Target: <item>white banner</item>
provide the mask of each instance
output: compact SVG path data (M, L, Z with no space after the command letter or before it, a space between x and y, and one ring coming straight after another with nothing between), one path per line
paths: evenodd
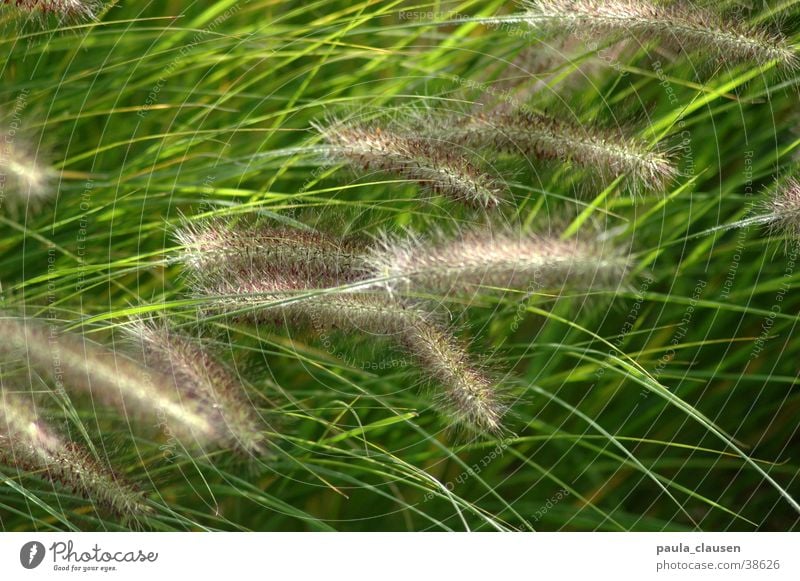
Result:
M776 580L800 580L800 535L785 533L362 533L1 533L0 538L0 579L47 579L51 578L129 580L183 579L178 575L194 574L218 581L236 580L241 573L256 579L296 579L328 581L368 579L415 581L431 579L497 579L506 581L575 578L582 573L592 580L599 574L613 580L672 579Z

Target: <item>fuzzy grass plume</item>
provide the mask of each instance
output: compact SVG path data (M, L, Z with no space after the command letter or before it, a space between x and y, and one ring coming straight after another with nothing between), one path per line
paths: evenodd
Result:
M223 220L210 220L197 224L187 224L176 233L176 239L183 247L179 260L187 266L195 277L206 277L225 276L226 272L248 271L266 276L276 272L290 272L315 278L330 286L351 282L363 265L363 249L353 243L322 233L291 228L265 226L247 223L232 224Z
M508 408L504 392L499 388L498 383L491 373L474 363L474 359L453 335L438 325L425 323L410 326L401 338L401 343L408 352L412 354L426 374L431 384L443 387L445 392L435 398L442 410L460 426L464 426L475 431L499 434L504 431L502 420Z
M356 169L365 172L377 171L395 175L416 182L428 190L469 206L481 208L494 208L504 199L504 189L498 181L475 166L470 161L453 150L452 146L433 140L409 136L376 126L363 126L334 123L326 127L316 126L328 144L330 157L336 161L345 162Z
M666 153L650 147L643 141L622 132L579 124L540 113L516 109L500 108L493 112L468 119L427 122L428 130L444 141L475 149L490 148L498 151L551 161L568 162L604 179L624 177L634 190L662 191L677 175L677 168Z
M18 11L36 14L43 16L53 16L61 20L67 20L71 21L80 20L89 20L95 18L101 5L100 3L92 0L1 0L0 4L14 9Z
M382 293L310 291L308 279L279 276L268 278L255 278L246 273L235 276L229 276L195 289L197 296L210 298L212 310L226 312L235 319L266 323L297 329L310 329L318 334L331 331L357 332L394 340L419 363L421 371L438 390L437 402L443 411L461 426L480 432L501 433L501 419L505 411L502 394L495 381L482 369L471 362L469 354L448 331L443 328L432 314L417 305L396 300Z
M443 237L430 241L411 236L405 239L385 239L382 245L372 254L371 269L375 276L385 277L390 290L402 293L427 293L439 296L471 294L483 288L510 289L523 291L572 289L615 288L624 282L628 268L627 259L614 249L604 248L599 241L564 240L548 235L477 230L464 233L453 239Z
M0 210L4 207L19 208L36 207L53 193L52 179L55 173L50 168L42 164L37 155L23 144L19 138L9 133L0 134Z
M768 189L766 198L756 206L758 213L733 222L722 224L703 231L693 236L704 236L733 229L755 226L765 227L770 235L786 237L787 247L800 241L800 180L793 178L785 180L780 180Z
M130 335L142 349L148 367L160 371L163 375L171 377L185 397L191 400L198 409L204 409L209 417L214 419L215 443L220 446L240 449L248 453L263 454L266 441L264 434L265 425L258 416L252 403L247 400L241 383L226 366L205 349L198 341L172 330L166 323L149 320L135 320L129 327Z
M10 465L26 471L40 471L50 481L72 491L89 501L127 520L133 519L149 510L141 494L91 456L89 452L76 444L63 438L37 414L33 401L0 388L0 458Z
M572 33L582 36L604 37L622 34L636 37L644 41L652 39L674 43L683 51L699 50L705 55L712 55L720 62L746 62L765 63L776 61L785 67L794 68L798 65L796 49L780 34L749 25L741 20L723 18L717 14L686 2L656 3L643 0L528 0L525 11L517 19L537 30L549 33Z
M117 407L126 417L131 412L157 419L167 433L188 447L214 447L227 440L228 432L222 432L217 411L207 408L206 402L196 400L175 377L146 367L133 359L111 351L78 335L61 333L56 329L40 321L7 316L0 318L0 336L4 337L0 349L0 357L10 360L22 354L31 369L51 378L59 387L86 392L93 398Z
M784 234L796 241L800 241L800 180L791 178L783 184L776 185L768 200L762 206L769 220L768 224L771 232L775 234Z

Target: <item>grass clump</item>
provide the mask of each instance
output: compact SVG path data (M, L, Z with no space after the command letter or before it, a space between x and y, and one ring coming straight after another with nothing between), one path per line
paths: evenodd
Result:
M339 0L250 2L105 2L93 20L0 4L3 31L0 134L17 140L1 154L35 163L48 177L3 162L5 204L38 205L40 212L0 212L0 309L31 316L0 324L4 384L54 393L46 433L79 443L135 482L147 482L149 512L140 525L153 530L568 530L797 530L798 462L790 453L797 431L798 280L794 252L778 253L763 227L794 241L793 186L763 207L756 193L792 171L798 149L795 47L800 40L797 3L755 4L736 14L671 2L534 2L528 12L504 2L419 5ZM76 495L51 484L42 468L5 455L1 461L0 526L3 530L118 530L130 527L104 511L72 510ZM59 144L43 157L25 143ZM469 438L456 438L446 428L469 425ZM359 177L343 181L340 164Z

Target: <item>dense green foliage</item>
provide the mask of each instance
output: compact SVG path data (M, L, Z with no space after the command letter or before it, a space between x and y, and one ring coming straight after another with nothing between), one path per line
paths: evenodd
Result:
M145 420L128 419L76 392L50 391L47 380L10 361L3 367L3 384L31 383L49 420L142 490L153 510L138 523L128 524L9 461L0 465L0 530L218 530L795 530L798 525L799 416L800 286L796 243L757 224L731 229L717 228L757 214L767 188L790 172L799 142L798 72L772 63L728 63L640 38L620 46L614 41L569 42L536 34L521 24L477 23L466 18L516 13L519 7L501 1L415 4L397 1L171 1L111 3L96 21L31 21L2 12L0 107L3 131L11 128L57 170L50 196L27 208L5 203L0 214L0 272L5 310L56 321L109 346L122 341L121 326L136 314L163 313L189 334L202 336L239 375L269 426L269 455L257 459L223 450L203 456L177 450ZM417 372L390 343L346 332L324 335L239 323L206 312L188 292L173 232L189 219L257 217L287 227L314 228L367 240L386 232L456 232L484 223L491 222L563 237L605 235L632 252L632 277L617 290L485 293L442 301L455 317L458 334L503 377L514 402L501 439L455 432L434 408ZM314 124L335 118L404 120L430 110L465 118L506 99L578 124L634 128L637 140L667 144L681 174L662 191L628 191L624 179L606 180L570 166L479 150L474 158L507 185L511 198L494 211L461 207L408 181L383 174L362 175L327 163ZM746 10L736 17L780 29L797 43L797 1L787 0Z

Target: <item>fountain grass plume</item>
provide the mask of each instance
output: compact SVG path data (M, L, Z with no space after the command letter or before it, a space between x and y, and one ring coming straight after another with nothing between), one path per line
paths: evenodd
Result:
M643 141L620 131L584 125L533 111L501 107L489 113L466 119L429 120L422 129L444 141L475 149L488 148L511 154L518 154L549 161L568 162L606 180L624 177L634 191L645 190L662 191L678 175L672 157L659 148L652 148Z
M643 0L528 0L525 4L526 10L515 19L545 33L572 33L582 36L604 37L619 35L630 35L645 41L652 39L675 44L682 50L700 50L715 57L722 63L750 62L765 64L775 61L785 68L794 69L798 64L796 48L782 34L753 26L735 18L725 18L713 12L685 2L656 3Z
M435 399L441 410L458 425L477 432L484 432L500 435L505 431L502 421L508 409L506 393L489 371L474 363L474 359L454 335L437 324L415 324L408 328L401 338L401 344L415 358L431 384L445 390L436 392Z
M170 376L185 397L189 398L213 420L215 434L214 441L218 446L235 448L245 452L262 455L265 451L266 439L264 433L265 426L258 416L253 404L247 400L242 384L222 362L217 359L197 340L174 331L164 321L134 319L128 327L129 334L142 349L148 367L160 371L163 375Z
M126 417L131 413L156 418L167 433L189 448L219 446L220 431L217 414L201 401L197 401L171 376L149 368L129 357L109 350L78 335L60 332L51 325L38 320L4 316L0 318L0 334L3 338L0 348L0 357L11 358L22 354L30 368L50 378L61 388L86 392L92 397L114 406Z
M0 387L0 458L19 469L32 472L40 471L49 480L79 495L89 501L126 520L133 520L150 510L141 494L121 478L92 457L89 452L73 442L64 439L53 428L40 418L32 402L21 396Z
M195 288L196 295L210 299L211 310L227 312L234 319L312 330L317 333L332 331L360 332L393 340L418 362L420 370L437 390L436 401L442 411L460 425L478 432L501 433L501 420L506 408L502 390L485 370L473 364L468 353L434 315L417 304L397 300L383 293L314 291L310 280L289 275L258 278L245 271Z
M22 12L33 13L43 16L54 16L62 20L76 21L79 20L90 20L95 18L102 3L92 0L0 0L0 4L10 7Z
M765 228L771 236L785 236L787 249L791 246L795 246L800 240L800 181L795 178L790 178L785 180L780 180L767 189L765 199L751 207L758 211L734 222L725 223L712 227L687 237L687 239L705 236L734 229L745 228L756 226Z
M318 232L282 227L272 227L249 223L232 224L220 219L213 219L196 224L188 223L176 232L176 238L183 248L178 258L189 270L194 277L205 278L224 276L229 271L249 270L254 273L260 272L267 276L272 272L292 271L316 278L330 287L352 281L363 265L363 249L354 243Z
M598 240L562 239L549 235L502 230L498 232L487 230L468 231L451 238L440 235L429 241L412 235L402 238L386 237L372 254L370 270L374 277L386 279L385 283L393 292L434 294L438 296L473 294L482 289L521 290L519 291L578 289L583 290L616 288L625 281L628 270L628 259L616 248L608 248Z
M269 323L294 329L310 329L315 332L338 330L356 331L385 337L400 334L416 321L425 320L432 322L439 319L417 305L398 302L383 293L369 292L342 292L317 287L315 279L302 276L292 272L274 273L267 278L244 269L238 272L228 272L226 276L194 282L193 293L195 297L208 299L210 312L223 311L235 320Z
M395 175L416 182L428 190L469 206L481 208L493 208L499 205L505 196L504 189L498 180L481 170L446 144L439 141L410 136L377 126L365 126L334 122L326 126L314 126L324 138L329 148L329 157L338 162L344 162L363 172L377 171Z
M54 192L52 182L55 172L39 160L35 152L25 145L20 138L9 134L0 134L0 208L7 205L13 209L20 208L37 207Z
M763 210L769 218L768 226L772 234L786 235L796 242L800 242L800 180L791 177L784 183L776 185L768 198L762 205Z

